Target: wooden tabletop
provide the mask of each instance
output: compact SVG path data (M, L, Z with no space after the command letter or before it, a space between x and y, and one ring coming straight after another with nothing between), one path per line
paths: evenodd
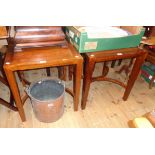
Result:
M107 58L108 61L113 60L115 60L116 57L116 60L119 59L131 58L140 54L141 53L138 47L133 47L135 48L128 48L120 49L112 50L108 50L96 52L90 52L85 54L89 57L95 58L97 62L102 61L104 58L104 62Z
M22 49L22 51L18 52L12 52L14 53L9 52L7 53L4 65L5 68L8 64L12 70L16 70L18 69L20 70L40 68L45 67L49 67L51 63L52 66L55 66L53 65L59 66L59 64L62 65L62 64L65 65L69 64L68 62L70 61L70 64L74 64L76 63L77 59L82 59L82 56L77 52L73 46L69 44L69 47L67 48L55 47L34 48L28 49Z

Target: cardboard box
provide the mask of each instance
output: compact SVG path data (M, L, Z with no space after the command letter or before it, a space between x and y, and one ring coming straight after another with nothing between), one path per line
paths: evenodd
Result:
M81 27L79 26L66 26L65 29L66 38L71 42L80 53L90 52L106 50L120 49L123 48L137 47L139 45L142 38L144 34L145 30L142 26L121 26L120 28L127 31L130 34L127 36L111 38L104 38L104 36L100 36L93 38L91 37L90 39L88 32L81 30Z
M154 74L154 71L151 70L150 66L143 65L141 69L141 77L145 79L144 80L148 83L150 83L151 80ZM155 79L153 84L154 86L155 84Z

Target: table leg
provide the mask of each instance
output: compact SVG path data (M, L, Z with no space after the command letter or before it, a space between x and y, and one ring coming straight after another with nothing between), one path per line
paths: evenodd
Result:
M18 109L16 107L2 99L1 97L0 100L0 104L1 104L14 111L18 111Z
M25 80L24 76L24 72L22 71L17 71L18 76L20 80L21 81L23 86L24 86L25 88L26 84L31 84L26 80Z
M16 81L15 76L13 71L9 70L6 68L4 68L8 82L10 86L10 88L13 94L16 105L18 109L19 114L21 118L21 119L23 122L26 121L25 115L22 103L20 96L18 87Z
M120 66L122 62L122 59L119 59L118 62L118 66Z
M109 67L107 66L107 62L105 60L102 71L102 76L106 76L107 75L109 71Z
M69 81L72 80L73 70L73 66L70 65L68 68L69 72Z
M111 64L111 68L114 68L116 61L117 60L113 60Z
M66 70L67 70L66 66L59 66L58 69L58 77L62 80L66 81Z
M74 99L74 111L78 111L78 106L80 94L81 81L82 73L82 69L83 61L82 60L78 62L79 63L74 66L75 68L74 67L74 72L73 77L74 75L73 80L73 85Z
M50 67L46 67L46 72L47 76L51 76L50 71Z
M143 51L140 52L142 52L141 55L140 54L137 58L136 56L136 60L134 64L133 68L129 77L129 79L127 83L127 86L124 93L123 100L126 101L128 97L135 82L137 78L140 71L140 69L142 65L143 64L145 59L147 55L147 53Z
M86 57L84 67L84 75L83 82L82 95L81 108L84 109L85 109L88 95L90 87L90 85L92 81L92 75L94 70L95 62L94 58L93 57L91 58Z

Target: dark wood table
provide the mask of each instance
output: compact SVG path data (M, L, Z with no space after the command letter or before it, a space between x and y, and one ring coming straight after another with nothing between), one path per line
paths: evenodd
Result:
M82 69L83 59L81 55L69 44L69 48L53 47L24 49L23 48L21 52L8 52L5 59L4 66L4 70L6 74L7 79L14 97L19 114L22 120L22 121L26 121L26 119L23 107L23 101L20 95L16 79L14 73L16 71L26 70L44 68L49 67L60 66L73 65L74 67L73 92L72 90L66 89L73 97L74 101L74 110L77 111L78 109L79 98L80 92L80 87L81 81Z
M82 96L82 100L81 105L82 109L85 109L88 95L90 87L90 84L95 81L109 81L118 84L124 88L125 88L125 91L123 96L123 100L127 100L128 97L134 84L136 79L137 79L141 66L143 63L147 55L147 52L144 50L137 48L129 48L125 49L111 50L95 52L86 53L85 56L84 74L83 85ZM109 61L123 59L127 59L129 58L134 58L136 59L132 70L128 80L127 85L123 83L120 81L110 78L109 78L106 76L108 72L108 68L106 65L106 61ZM92 76L96 62L97 63L99 62L105 62L102 75L97 77L92 77Z

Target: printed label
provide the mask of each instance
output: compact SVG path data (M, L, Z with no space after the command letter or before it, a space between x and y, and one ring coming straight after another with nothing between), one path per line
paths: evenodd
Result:
M85 42L84 50L90 50L98 48L97 47L97 42Z

